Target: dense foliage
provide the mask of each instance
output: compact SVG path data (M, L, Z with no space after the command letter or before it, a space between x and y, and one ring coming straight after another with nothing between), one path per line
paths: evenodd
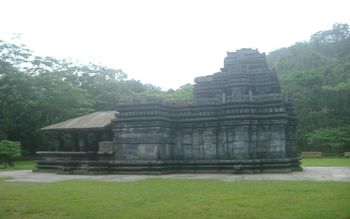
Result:
M0 163L4 163L3 164L6 169L7 165L12 166L14 166L13 158L18 157L21 155L21 149L20 142L17 142L5 140L1 140L0 143Z
M312 35L310 40L306 42L300 42L290 47L280 49L270 53L267 57L271 65L279 72L283 91L293 96L295 105L299 120L299 145L305 150L326 150L337 151L350 150L350 143L349 139L350 129L350 32L348 24L335 24L331 30L317 32L316 34Z
M19 141L22 143L24 154L32 154L37 150L41 148L45 148L46 142L45 136L41 135L37 130L42 127L94 111L109 110L116 110L115 106L118 102L131 96L156 96L164 99L188 101L192 98L191 85L186 85L175 91L171 90L167 92L161 90L160 88L150 84L143 84L139 81L133 80L127 80L127 76L121 69L113 69L92 63L86 64L75 63L69 60L60 60L50 57L46 57L34 56L32 52L23 45L18 45L0 40L0 140L5 139Z
M192 84L188 84L181 86L176 90L170 89L164 92L159 89L157 89L147 90L138 94L138 96L150 96L155 97L168 101L175 101L183 103L191 103L195 100L194 99L192 91L193 89L193 85Z

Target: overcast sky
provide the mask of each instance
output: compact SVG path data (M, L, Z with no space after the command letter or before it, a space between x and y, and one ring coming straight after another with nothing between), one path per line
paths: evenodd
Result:
M59 58L71 58L86 62L90 61L116 68L121 68L129 77L159 86L165 89L178 87L187 83L193 83L194 77L216 73L223 65L223 60L227 51L234 51L241 48L257 48L261 52L267 53L276 49L289 46L296 42L308 40L310 35L320 30L328 30L336 22L350 24L350 0L333 0L329 1L315 0L293 0L289 1L277 0L227 0L198 1L184 0L140 0L110 1L98 0L90 1L66 0L46 0L41 1L31 0L0 0L0 39L9 39L13 33L20 33L22 42L41 56L51 56Z

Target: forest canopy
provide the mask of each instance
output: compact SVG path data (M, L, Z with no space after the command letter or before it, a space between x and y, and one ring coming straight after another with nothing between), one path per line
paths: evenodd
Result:
M296 111L298 115L299 125L299 145L302 150L318 150L337 151L350 150L350 110L350 32L348 24L334 24L332 30L320 31L312 35L309 41L303 42L299 42L287 48L282 48L272 52L267 57L268 61L272 67L276 69L279 74L283 91L293 97Z
M136 80L128 80L126 74L120 69L114 69L91 63L87 64L75 63L69 60L61 60L51 57L46 57L34 56L33 52L23 45L18 45L0 40L0 140L6 139L7 140L18 141L22 143L24 154L33 154L35 151L45 147L46 141L45 136L41 135L37 130L44 126L59 122L91 112L105 110L115 110L116 104L125 98L135 95L147 96L152 95L163 98L176 99L183 99L190 100L192 94L191 85L186 85L174 91L164 92L158 87L150 84L144 84Z

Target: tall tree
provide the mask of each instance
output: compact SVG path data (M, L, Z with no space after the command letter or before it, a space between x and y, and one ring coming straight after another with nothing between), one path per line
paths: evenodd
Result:
M350 124L350 36L349 25L345 24L334 24L332 30L320 31L311 36L310 41L297 43L291 47L280 49L270 53L267 58L271 66L279 71L283 91L290 94L294 97L295 107L298 114L299 122L299 143L302 148L307 149L314 149L321 145L324 150L326 145L329 145L328 150L334 150L334 139L328 138L319 138L323 135L325 136L334 135L339 132L336 136L340 136L344 129L342 128ZM348 142L338 143L338 145L349 144ZM322 140L323 144L319 144Z

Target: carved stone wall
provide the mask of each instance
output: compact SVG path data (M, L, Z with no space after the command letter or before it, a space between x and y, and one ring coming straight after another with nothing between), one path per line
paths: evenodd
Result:
M165 103L157 99L136 101L118 105L119 115L114 124L115 159L129 161L187 161L239 161L254 160L261 164L266 160L293 159L293 169L298 169L296 142L296 117L291 102L282 96L276 73L270 70L266 64L265 55L251 49L243 49L235 52L229 52L224 62L224 66L221 71L212 75L196 78L194 89L195 103L191 105L177 105L173 103Z
M244 102L240 104L228 104L208 106L201 108L194 106L178 107L163 105L145 104L119 105L120 113L114 125L114 140L116 147L116 158L130 160L177 160L236 159L281 158L296 156L295 139L295 115L289 115L281 104L271 103Z

